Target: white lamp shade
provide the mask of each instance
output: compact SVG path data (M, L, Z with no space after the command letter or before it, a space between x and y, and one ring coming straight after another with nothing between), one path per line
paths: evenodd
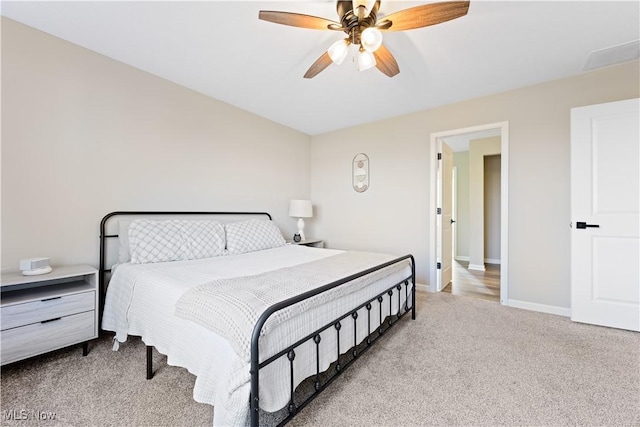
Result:
M374 55L370 52L362 49L358 56L358 70L363 71L371 68L376 65L376 61Z
M362 32L361 37L361 44L364 49L370 52L374 52L381 46L383 38L381 31L376 28L372 27L368 27Z
M346 39L344 40L340 40L331 45L327 51L331 59L336 65L340 65L344 60L348 54L349 46L350 42Z
M300 200L296 199L290 201L289 210L289 216L293 217L302 218L308 218L312 217L312 204L310 200Z

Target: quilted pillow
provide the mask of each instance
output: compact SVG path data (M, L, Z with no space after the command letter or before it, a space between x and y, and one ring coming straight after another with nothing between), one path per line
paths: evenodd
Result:
M230 223L225 224L227 248L229 254L238 254L284 246L286 243L278 227L271 220L254 219Z
M204 258L221 255L225 246L224 228L220 222L208 220L168 220L158 221L142 219L131 221L128 232L131 263L147 263L173 261Z

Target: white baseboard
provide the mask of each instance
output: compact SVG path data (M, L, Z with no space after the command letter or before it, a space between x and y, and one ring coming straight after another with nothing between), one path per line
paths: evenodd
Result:
M569 317L571 316L571 309L569 308L554 306L523 301L509 299L506 306L517 308L540 312L562 316Z
M429 286L424 284L416 283L416 291L427 292L431 292L430 288Z
M485 258L484 261L485 263L492 264L501 264L501 260L499 259L493 259ZM470 261L470 257L468 256L458 256L454 257L455 260L460 261L468 262Z
M486 271L484 264L469 264L468 269L471 270L482 271Z

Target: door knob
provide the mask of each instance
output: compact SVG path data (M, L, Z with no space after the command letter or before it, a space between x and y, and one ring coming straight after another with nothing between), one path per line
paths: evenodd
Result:
M456 222L454 219L450 219L450 223L452 224Z
M599 228L599 225L597 224L588 224L585 222L577 222L576 224L576 228L578 229L595 228Z

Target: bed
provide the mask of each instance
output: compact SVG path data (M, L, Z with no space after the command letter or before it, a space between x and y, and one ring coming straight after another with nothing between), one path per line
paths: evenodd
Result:
M114 332L114 350L125 343L128 336L140 336L147 347L147 377L152 378L151 355L152 348L167 356L167 363L185 368L196 377L193 396L196 401L214 405L213 425L243 425L284 424L326 387L404 315L408 313L415 319L415 265L412 255L396 256L385 254L314 248L286 243L267 212L111 212L101 221L100 258L101 320L102 330Z

